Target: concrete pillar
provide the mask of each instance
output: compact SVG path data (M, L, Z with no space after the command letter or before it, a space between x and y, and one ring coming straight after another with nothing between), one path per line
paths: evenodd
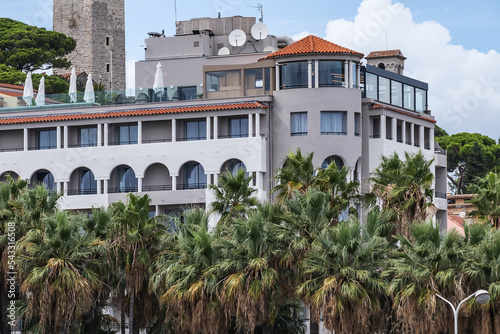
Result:
M104 184L104 194L108 194L109 190L109 181L110 180L107 179L103 180Z
M319 60L315 60L315 87L318 88L319 86Z
M96 180L97 184L97 195L101 195L102 194L101 183L102 180Z
M357 86L360 87L360 78L361 80L360 71L360 64L358 63L356 64L357 72L356 70L357 74Z
M410 143L408 144L412 145L414 141L414 123L410 123Z
M64 126L63 128L63 132L64 136L63 134L64 141L63 145L66 150L68 147L68 136L69 138L68 130L68 126Z
M29 147L28 145L29 145L28 129L26 128L24 128L24 133L23 131L24 136L23 143L23 149L24 151L28 151Z
M276 63L276 91L280 90L280 67L278 63Z
M354 74L352 70L352 61L350 60L348 60L348 88L352 88L353 86L353 76Z
M102 146L102 124L100 123L98 124L97 125L97 145L98 147Z
M386 115L380 115L380 138L385 140L386 138Z
M56 148L59 149L61 148L62 141L61 140L61 131L62 127L60 126L59 125L56 129Z
M137 177L138 182L137 189L138 192L142 192L142 188L143 178L141 177Z
M434 127L432 127L431 129L430 127L429 136L429 143L431 151L433 151L433 153L435 149L434 142Z
M348 79L349 75L349 71L350 72L348 67L349 65L348 61L344 61L344 84L345 88L349 88Z
M218 117L216 116L214 116L214 127L213 125L214 130L213 137L214 139L218 139Z
M392 136L393 140L397 141L397 119L393 117L392 120L392 125L391 123L392 129Z
M256 137L259 138L261 137L260 130L261 132L260 127L260 114L258 113L255 114L256 120L255 118Z
M67 195L68 194L69 186L69 182L64 182L64 190L63 188L64 195Z
M312 88L312 82L313 84L312 77L312 60L308 60L308 88Z
M171 172L172 182L172 191L176 191L177 189L176 190L177 186L177 176L176 174L172 174Z
M211 117L206 117L206 139L209 140L211 139L211 132L210 134L211 126Z
M56 189L58 193L61 192L62 184L61 182L56 182Z
M108 146L108 141L109 137L108 133L109 131L109 127L108 123L104 123L104 146Z
M249 114L248 117L248 129L249 137L252 137L253 135L253 114Z
M214 176L214 185L218 185L218 179L219 173L215 173L213 174Z
M172 142L176 142L177 137L176 130L176 119L174 118L171 123L172 125Z
M419 133L419 145L422 150L423 150L425 145L424 136L424 132L425 128L422 124L419 128L420 132Z
M138 144L142 144L142 135L143 131L142 126L142 121L138 121Z
M406 121L403 120L402 123L402 143L405 144L406 142Z

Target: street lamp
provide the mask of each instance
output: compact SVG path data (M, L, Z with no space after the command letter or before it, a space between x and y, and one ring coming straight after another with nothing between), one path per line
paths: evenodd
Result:
M488 302L490 298L488 291L484 290L478 290L460 302L456 309L455 308L452 303L438 294L435 295L437 296L446 302L452 307L454 315L454 334L458 334L458 313L461 305L466 301L473 297L474 297L477 303L482 305Z

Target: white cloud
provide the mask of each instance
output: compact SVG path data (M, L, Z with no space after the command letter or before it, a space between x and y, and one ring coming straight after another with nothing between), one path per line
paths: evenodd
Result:
M291 36L295 42L296 41L297 41L309 35L310 35L312 34L306 31L304 31L296 35Z
M480 132L498 140L500 136L499 124L500 120L500 55L495 49L485 53L473 49L468 50L461 46L451 44L450 31L436 21L415 22L411 10L402 4L388 0L363 0L353 21L342 19L328 22L325 33L325 38L333 42L366 54L373 51L386 49L386 35L388 49L401 49L404 55L408 58L405 63L405 75L429 83L429 106L439 125L451 133L462 132Z

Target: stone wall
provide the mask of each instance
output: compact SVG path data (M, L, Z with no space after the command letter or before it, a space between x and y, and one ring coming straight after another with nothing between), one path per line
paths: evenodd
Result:
M77 72L83 72L92 73L94 81L102 83L107 90L124 89L126 84L125 67L125 33L124 0L54 0L53 7L53 30L64 33L74 38L77 43L76 49L68 57ZM68 73L71 69L56 69L53 73L58 74Z

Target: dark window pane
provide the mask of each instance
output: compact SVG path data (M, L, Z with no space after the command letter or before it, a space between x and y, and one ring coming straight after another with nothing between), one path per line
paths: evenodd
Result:
M345 87L345 70L343 61L319 61L319 87L330 87L332 86L337 87Z
M301 62L296 62L286 63L280 66L280 89L299 88L308 88L308 64L306 60Z

